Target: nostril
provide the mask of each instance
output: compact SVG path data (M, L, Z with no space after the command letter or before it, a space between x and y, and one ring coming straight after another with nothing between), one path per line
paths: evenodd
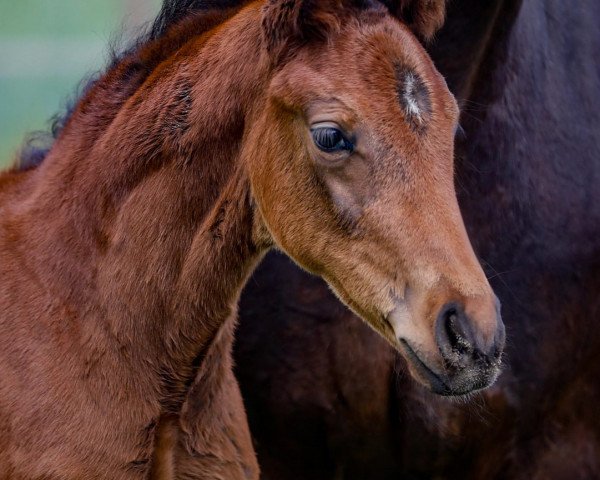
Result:
M505 330L498 311L496 319L489 319L482 315L473 317L467 314L465 306L462 302L451 302L442 307L436 320L435 335L438 347L445 364L449 369L459 369L476 365L483 368L493 365L498 366L504 344ZM490 327L490 320L495 320L493 331Z
M443 322L450 348L460 354L468 354L473 352L473 348L471 344L467 339L465 333L461 328L459 318L460 314L456 308L452 306L447 309L443 314Z
M440 352L448 368L461 368L466 366L473 361L477 351L472 340L473 336L466 316L462 305L453 302L445 305L441 310L436 321L436 338Z

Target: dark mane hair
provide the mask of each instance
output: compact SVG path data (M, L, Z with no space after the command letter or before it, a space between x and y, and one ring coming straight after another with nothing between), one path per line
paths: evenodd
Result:
M124 45L109 45L110 57L107 67L82 79L74 94L67 100L64 109L53 116L50 120L49 130L29 133L16 157L16 168L20 170L27 170L35 167L42 163L58 137L71 117L79 101L97 84L100 79L118 66L125 58L134 56L146 45L164 37L173 26L182 22L189 17L199 17L209 12L221 11L225 12L244 5L248 0L164 0L160 11L155 19L147 26L131 41ZM147 78L163 57L159 59L155 54L144 58L136 58L132 62L131 68L136 72L126 72L124 80L130 82L127 89L132 95L140 84ZM205 30L215 25L209 21L205 23L200 22ZM179 44L184 42L186 38L179 38ZM173 44L167 51L173 51ZM203 32L196 29L195 34Z

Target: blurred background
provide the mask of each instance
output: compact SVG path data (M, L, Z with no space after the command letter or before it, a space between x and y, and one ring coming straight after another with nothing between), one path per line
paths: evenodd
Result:
M153 18L159 8L161 0L0 0L0 168L11 163L25 136L29 132L47 128L50 117L62 108L67 98L72 94L83 77L103 67L108 58L109 41L121 38L125 41Z

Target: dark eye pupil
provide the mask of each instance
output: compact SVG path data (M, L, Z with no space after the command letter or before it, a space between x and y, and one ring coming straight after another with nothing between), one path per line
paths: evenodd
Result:
M329 149L334 148L342 139L341 133L338 130L330 128L323 128L319 129L315 132L315 136L318 144L323 147Z
M349 149L349 145L339 129L328 127L320 127L312 130L312 134L315 144L322 150L330 152L333 151L345 150Z

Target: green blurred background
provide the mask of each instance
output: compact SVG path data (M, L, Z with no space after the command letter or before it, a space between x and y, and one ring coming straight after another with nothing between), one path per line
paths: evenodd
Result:
M122 37L126 39L154 17L162 0L0 0L0 168L13 161L14 155L27 133L35 130L46 129L51 116L61 109L69 95L73 93L81 78L101 68L107 62L108 46L110 39Z

